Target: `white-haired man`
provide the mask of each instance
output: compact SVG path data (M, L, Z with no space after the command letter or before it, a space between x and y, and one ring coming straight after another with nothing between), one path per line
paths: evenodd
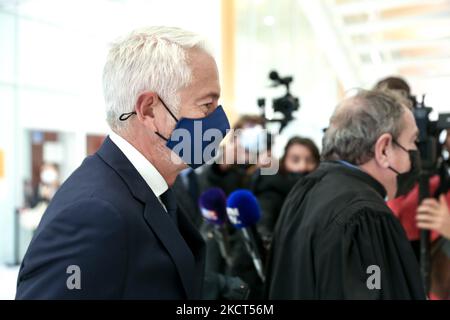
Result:
M189 165L195 168L212 158L229 125L226 115L218 103L220 92L217 67L203 40L195 34L176 28L151 27L137 30L112 45L104 68L103 81L108 123L113 131L96 154L87 158L62 186L47 209L24 258L19 275L16 299L191 299L200 298L204 264L204 242L185 216L178 211L175 199L170 188L178 173Z

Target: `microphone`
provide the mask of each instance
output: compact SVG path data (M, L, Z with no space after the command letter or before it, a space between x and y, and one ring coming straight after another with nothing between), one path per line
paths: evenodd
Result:
M199 200L199 204L202 215L210 224L222 226L224 224L227 218L226 207L226 196L223 190L217 187L214 187L207 190L200 195Z
M265 282L265 275L262 261L251 227L257 223L261 217L261 211L257 199L249 190L243 189L238 189L229 195L227 202L227 208L226 208L229 221L242 235L247 252L250 254L259 277L261 278L262 282Z
M229 267L231 267L230 249L228 235L227 231L224 225L227 220L226 205L226 196L223 190L217 187L214 187L207 190L200 195L198 202L202 215L209 224L213 226L213 231L214 237L219 245L219 249L223 258Z

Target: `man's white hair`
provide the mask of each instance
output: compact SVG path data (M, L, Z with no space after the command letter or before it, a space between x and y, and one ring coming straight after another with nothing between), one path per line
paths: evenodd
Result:
M107 122L113 131L120 131L128 125L129 121L119 121L120 114L134 111L135 105L140 94L146 91L155 91L173 112L177 113L179 106L179 90L190 84L192 77L192 71L187 62L187 50L193 48L199 48L211 54L206 42L203 38L196 34L179 28L158 26L136 29L126 36L114 42L111 46L103 71L103 89L106 106Z

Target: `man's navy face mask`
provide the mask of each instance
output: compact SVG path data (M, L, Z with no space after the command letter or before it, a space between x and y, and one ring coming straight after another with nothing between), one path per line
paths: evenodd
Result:
M176 125L170 136L166 138L158 132L155 132L159 137L166 141L166 146L181 158L184 163L195 169L210 161L215 158L220 144L230 128L230 124L222 106L218 106L212 113L205 117L196 119L186 118L177 119L166 105L160 97L160 99L164 107L176 122ZM134 111L120 115L119 120L124 121L137 112Z

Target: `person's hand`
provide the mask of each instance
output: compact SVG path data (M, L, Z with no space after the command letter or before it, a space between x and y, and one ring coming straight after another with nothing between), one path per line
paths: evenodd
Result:
M267 150L258 155L257 162L257 166L260 168L266 168L270 167L273 161L275 161L277 160L273 158L272 155L271 151L267 151Z
M441 195L438 200L432 198L424 199L418 208L416 217L417 221L417 225L420 229L424 229L436 231L446 238L450 240L450 212L444 195Z

